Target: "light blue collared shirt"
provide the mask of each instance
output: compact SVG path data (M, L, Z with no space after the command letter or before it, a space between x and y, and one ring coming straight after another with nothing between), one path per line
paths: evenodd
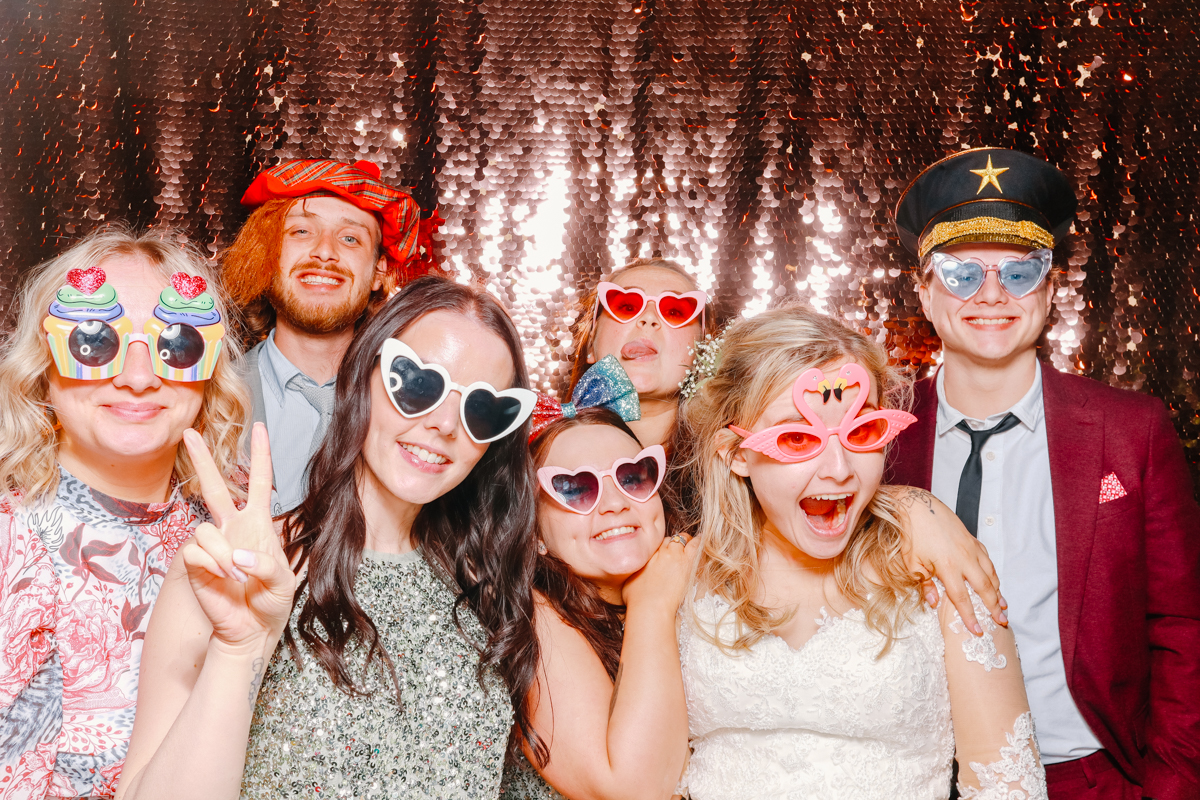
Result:
M1067 687L1058 620L1058 581L1055 520L1043 400L1041 368L1027 394L1010 409L980 421L966 417L946 401L943 368L936 377L938 403L931 493L951 508L956 506L959 480L971 449L970 435L954 426L964 419L974 431L996 426L1010 411L1021 423L1007 431L991 436L982 450L982 479L977 529L1000 578L1001 590L1010 605L1007 611L1019 650L1020 661L1043 763L1054 763L1081 758L1102 748L1080 713Z
M259 362L259 370L263 388L264 416L270 438L275 487L272 500L272 514L278 515L294 509L303 499L306 486L305 475L314 435L320 422L320 414L302 394L287 384L296 376L307 377L300 368L290 362L275 345L273 329L263 346ZM332 386L336 382L332 378L324 386Z

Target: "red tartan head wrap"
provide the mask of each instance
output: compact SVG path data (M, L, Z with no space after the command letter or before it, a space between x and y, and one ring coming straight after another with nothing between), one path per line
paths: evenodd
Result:
M359 208L376 214L381 223L382 245L390 270L403 274L410 259L416 254L420 208L407 193L381 182L380 168L371 162L357 161L353 165L326 159L312 159L286 162L266 170L258 175L241 198L242 205L255 207L277 198L296 198L309 195L334 195L351 203Z

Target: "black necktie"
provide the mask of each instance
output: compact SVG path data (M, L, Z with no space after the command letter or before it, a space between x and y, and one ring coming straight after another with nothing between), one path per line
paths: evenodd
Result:
M964 419L955 426L966 432L971 438L971 450L960 477L956 505L956 513L971 534L977 537L977 528L982 478L982 467L981 458L983 447L992 435L1009 430L1019 424L1019 419L1009 412L998 424L991 428L977 431L972 429Z

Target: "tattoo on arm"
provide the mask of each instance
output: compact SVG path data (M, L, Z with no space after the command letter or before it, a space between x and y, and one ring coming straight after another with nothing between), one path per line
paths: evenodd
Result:
M613 690L610 702L610 718L614 710L623 673L624 662L622 660L619 664L617 673L614 682Z
M255 659L252 665L254 672L250 685L248 697L249 705L252 712L253 712L255 705L257 693L261 685L263 677L263 672L265 663L264 658L260 657Z
M919 506L926 508L932 516L935 513L932 501L932 495L927 491L911 487L905 487L897 493L896 498L900 505L911 511Z

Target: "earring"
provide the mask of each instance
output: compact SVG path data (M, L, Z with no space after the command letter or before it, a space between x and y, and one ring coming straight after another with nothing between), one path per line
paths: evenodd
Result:
M541 555L547 555L548 551L544 543L539 540L537 546L537 552Z

